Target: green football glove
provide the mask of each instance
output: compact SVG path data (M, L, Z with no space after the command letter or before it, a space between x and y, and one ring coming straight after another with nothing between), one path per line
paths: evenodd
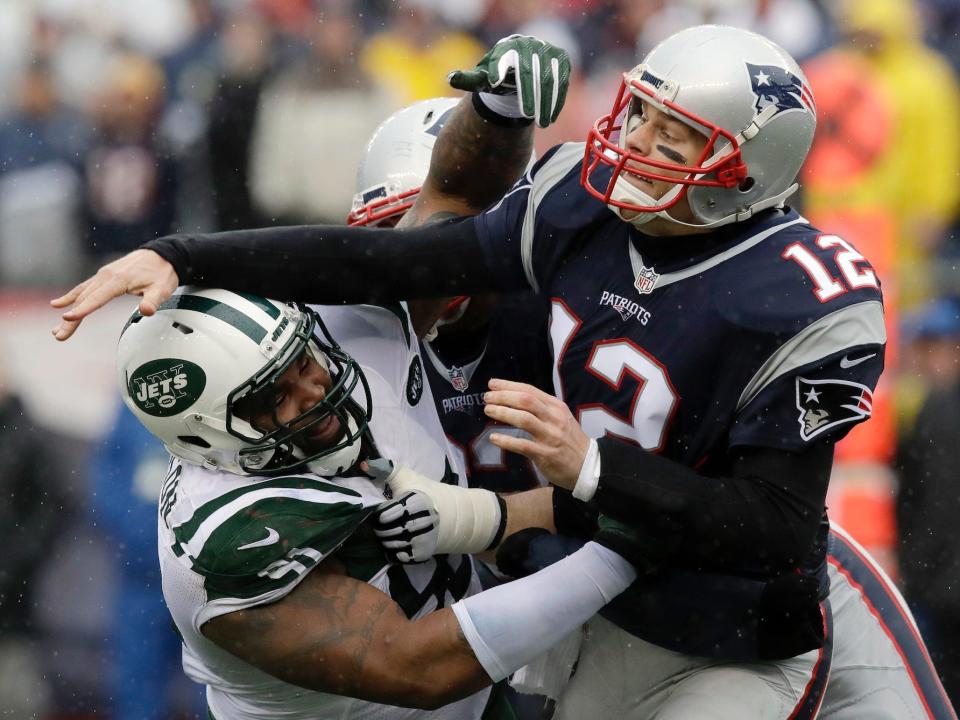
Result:
M650 540L640 530L602 514L598 518L599 529L593 537L594 541L612 550L633 564L639 574L643 575L655 569L654 555L651 551Z
M566 51L531 36L511 35L500 40L481 59L473 70L452 72L448 77L449 84L455 89L499 96L516 96L516 110L512 106L512 97L494 98L481 98L492 111L505 117L521 117L534 120L539 127L546 127L556 120L564 104L571 72L570 60Z

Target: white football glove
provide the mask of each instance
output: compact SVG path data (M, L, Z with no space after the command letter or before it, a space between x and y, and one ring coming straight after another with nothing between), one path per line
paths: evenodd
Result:
M438 529L437 515L428 497L418 492L407 492L398 498L379 507L374 518L374 532L380 541L389 561L403 563L416 563L423 562L433 557L437 551Z
M423 496L436 516L436 554L460 553L469 554L484 551L499 544L506 526L506 505L499 496L488 490L464 488L439 482L426 477L405 466L394 467L392 463L381 459L369 463L370 471L376 481L384 478L394 497L401 501L407 493L414 491ZM420 515L415 521L412 516L422 511L418 510L410 513L410 522L422 523L424 516ZM398 527L404 524L404 511L400 510L397 517ZM409 527L399 532L410 534L423 527L418 524L417 528ZM422 500L407 500L412 508ZM420 557L420 550L411 551L412 557ZM394 540L403 541L399 535Z

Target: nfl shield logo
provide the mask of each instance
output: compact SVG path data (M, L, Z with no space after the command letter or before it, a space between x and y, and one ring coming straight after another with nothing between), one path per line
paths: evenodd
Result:
M448 373L450 382L456 390L462 393L467 389L468 384L464 374L463 369L455 366L450 368Z
M653 291L660 276L653 268L641 267L635 281L635 288L642 294L649 294Z

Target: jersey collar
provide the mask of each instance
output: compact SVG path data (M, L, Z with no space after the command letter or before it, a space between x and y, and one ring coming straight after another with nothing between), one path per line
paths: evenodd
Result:
M786 220L797 217L797 213L790 209L771 208L745 221L724 226L707 233L664 237L647 235L636 229L631 235L631 245L641 255L645 265L654 267L660 274L678 271L704 262L757 235L770 227L778 226Z
M688 256L683 259L657 264L646 249L641 253L636 242L631 242L629 246L630 261L635 275L652 274L656 279L654 286L648 292L704 272L749 249L771 236L790 226L808 222L794 210L777 211L774 216L758 218L756 222L740 223L734 226L739 231L734 235L721 239L712 234L715 244L711 244L707 250L698 255ZM682 241L681 237L668 238L677 242ZM695 236L700 242L704 236Z

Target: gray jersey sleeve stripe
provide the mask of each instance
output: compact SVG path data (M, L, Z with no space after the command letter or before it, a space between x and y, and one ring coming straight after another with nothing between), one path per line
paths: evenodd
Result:
M879 301L868 301L843 308L820 319L807 327L784 344L773 353L747 384L739 399L737 410L741 410L765 388L778 378L799 368L852 347L869 344L882 344L886 342L886 333L882 305Z
M566 143L536 172L529 195L522 227L521 242L521 252L524 271L531 288L536 292L540 291L539 284L535 276L533 265L533 248L536 211L546 194L562 180L572 168L582 160L584 152L584 143Z

